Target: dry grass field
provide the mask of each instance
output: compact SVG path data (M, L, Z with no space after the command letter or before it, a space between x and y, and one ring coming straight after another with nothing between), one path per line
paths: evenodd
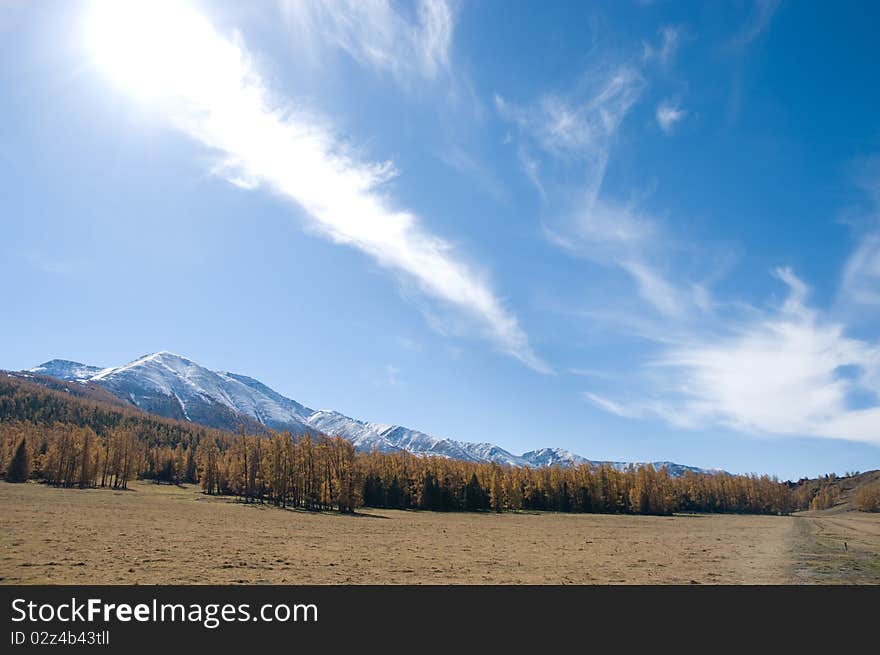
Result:
M655 584L880 583L880 516L850 512L808 513L792 517L720 515L653 517L537 513L479 514L364 510L353 516L285 510L204 496L197 489L135 483L129 491L56 489L33 483L14 485L0 482L0 583L141 584L204 583L368 584L597 583Z

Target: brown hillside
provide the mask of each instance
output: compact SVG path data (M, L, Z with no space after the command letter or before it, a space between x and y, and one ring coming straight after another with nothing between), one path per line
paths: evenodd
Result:
M799 481L798 489L808 489L811 497L815 496L821 489L828 489L834 498L833 503L830 507L823 509L815 509L803 513L813 514L831 515L854 511L853 499L860 490L867 488L874 488L880 486L880 470L873 470L852 475L840 477L833 476Z

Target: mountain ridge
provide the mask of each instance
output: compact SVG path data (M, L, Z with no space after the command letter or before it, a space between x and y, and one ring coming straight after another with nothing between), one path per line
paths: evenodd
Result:
M561 448L541 448L517 455L489 442L477 443L437 437L405 426L359 420L330 409L315 410L281 394L256 379L242 374L207 369L187 358L167 350L145 355L120 366L104 368L62 359L54 359L22 372L99 386L115 396L148 412L230 431L241 429L261 431L286 430L299 434L342 436L352 442L358 450L388 452L405 450L418 455L433 455L473 462L493 462L506 465L539 467L543 466L589 464L606 464L619 468L648 462L615 462L595 461ZM716 471L669 462L649 462L658 468L664 465L672 476L681 476L688 470L699 473Z

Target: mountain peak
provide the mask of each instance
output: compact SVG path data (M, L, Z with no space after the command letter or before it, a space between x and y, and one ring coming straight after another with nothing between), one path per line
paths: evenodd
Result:
M135 362L153 360L151 361L172 362L180 362L190 364L195 363L183 356L166 350L162 350L149 354L143 356Z
M37 371L38 369L58 367L59 366L69 366L82 367L87 365L70 360L60 359L53 359L52 359L28 370L31 371Z
M156 352L151 355L148 355L148 357L162 358L181 359L188 361L191 361L184 357L176 353L166 350L162 350Z
M202 368L190 360L184 357L168 351L160 351L147 354L120 366L101 370L95 380L117 375L128 370L147 367L154 367L158 364L161 367L169 368L176 371L186 367Z
M474 443L441 438L399 425L358 420L332 410L315 411L279 393L256 379L236 373L210 370L176 353L164 350L142 356L126 364L104 369L67 360L54 359L28 371L67 380L89 381L99 385L117 397L148 412L231 431L245 429L257 432L271 430L287 430L295 434L322 434L345 437L361 451L378 450L382 452L406 451L413 454L518 466L527 465L536 467L561 465L598 464L562 448L544 448L517 455L489 442ZM671 463L657 463L666 466L672 476L676 476L694 468ZM629 464L621 462L605 462L613 467L626 468Z

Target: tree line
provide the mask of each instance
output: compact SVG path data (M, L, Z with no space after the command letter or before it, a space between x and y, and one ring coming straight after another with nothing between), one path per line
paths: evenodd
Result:
M791 491L786 485L766 476L734 476L722 473L708 474L687 473L680 477L672 477L664 467L658 470L649 464L619 469L607 464L531 468L469 462L433 457L414 456L406 452L387 454L374 452L361 456L364 504L375 507L423 509L442 511L469 510L529 510L598 513L670 514L674 512L719 512L788 513L793 509Z
M205 494L237 496L244 502L268 503L283 507L350 512L361 506L442 511L508 511L528 510L603 513L669 514L675 512L731 512L785 514L815 502L825 503L822 488L804 498L806 486L783 483L767 476L687 473L673 478L664 467L658 470L648 465L619 469L606 464L531 468L418 456L407 453L358 453L346 439L294 435L288 432L263 435L233 434L154 416L137 410L70 395L14 378L0 378L0 469L8 480L35 478L56 486L126 488L132 478L172 484L199 484Z

